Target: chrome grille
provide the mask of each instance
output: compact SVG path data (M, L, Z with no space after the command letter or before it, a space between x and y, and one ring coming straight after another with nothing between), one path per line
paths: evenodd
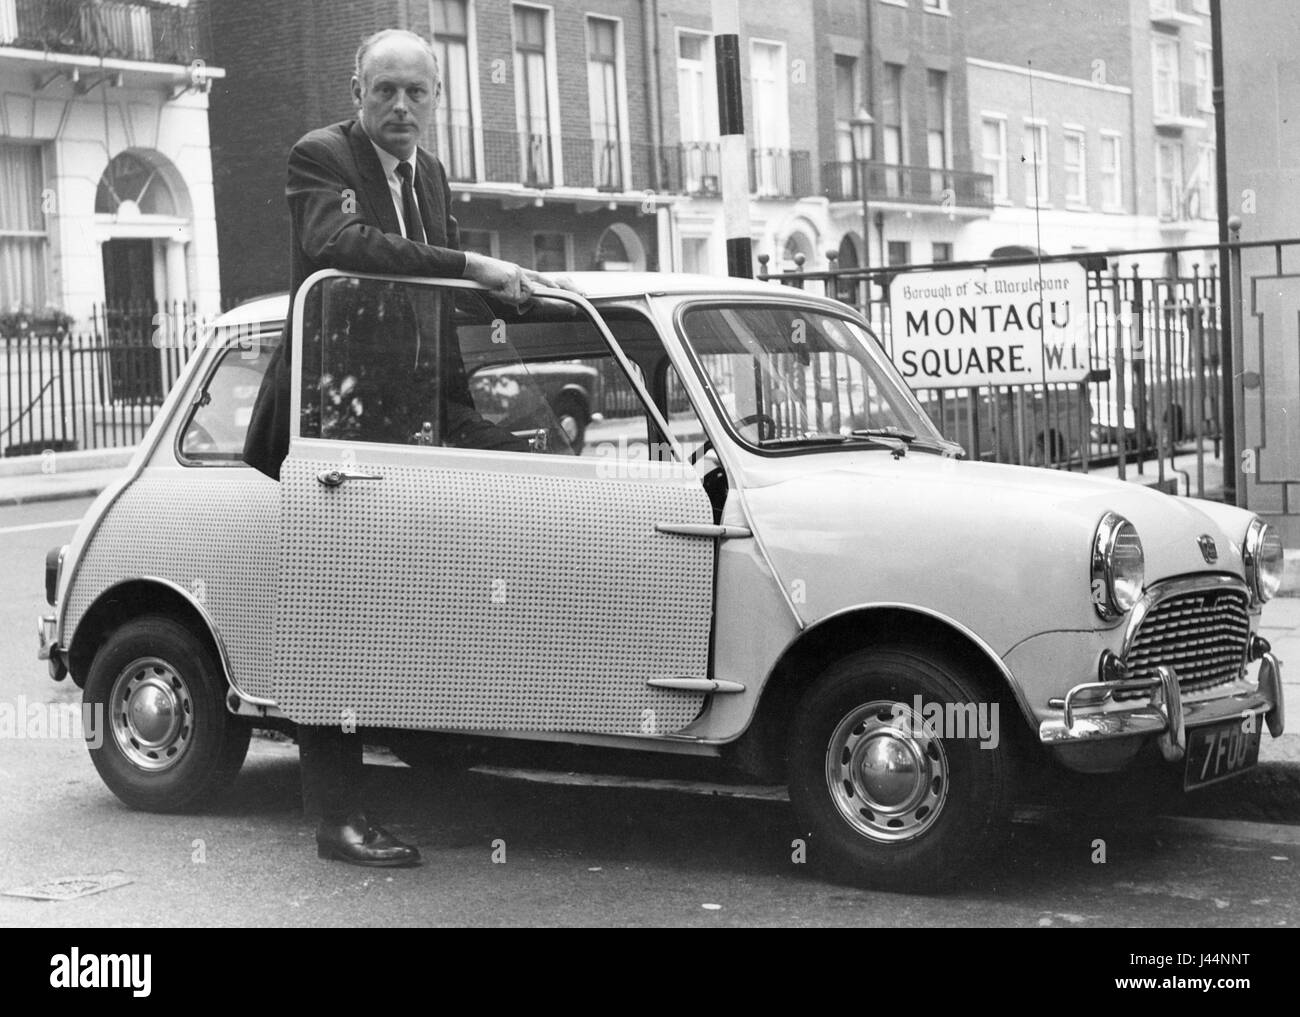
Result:
M1157 677L1157 667L1171 666L1178 676L1182 692L1197 691L1233 681L1240 675L1244 663L1249 635L1248 597L1245 591L1234 587L1182 590L1159 598L1140 621L1125 658L1132 678ZM1115 698L1135 698L1145 694L1139 693L1119 694Z

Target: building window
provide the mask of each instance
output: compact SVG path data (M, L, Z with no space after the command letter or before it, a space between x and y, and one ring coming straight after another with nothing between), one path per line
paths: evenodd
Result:
M1195 55L1196 92L1198 109L1202 111L1213 111L1213 70L1212 49L1207 46L1198 46Z
M1200 146L1196 179L1196 199L1197 206L1193 211L1194 218L1217 220L1216 146L1212 143L1204 143Z
M1107 211L1122 211L1123 203L1121 137L1115 134L1103 133L1100 139L1100 158L1099 163L1100 195L1102 208Z
M904 154L903 65L885 63L883 70L883 87L880 106L881 138L883 149L883 162L892 166L901 166L904 162ZM904 173L900 170L884 170L884 195L891 197L901 197L904 192ZM873 178L871 185L874 189L879 183Z
M553 182L553 158L554 142L550 119L550 56L547 41L547 11L517 5L514 9L514 68L517 128L520 138L520 159L521 181L529 186L550 186Z
M904 143L903 130L904 121L903 98L903 78L904 66L886 63L884 67L883 93L881 97L881 114L883 149L883 161L896 165L903 164Z
M936 169L949 168L949 123L947 93L947 74L941 71L927 70L927 107L926 111L927 131L927 148L928 166Z
M910 251L910 243L906 241L888 241L887 246L887 266L909 265L911 256Z
M1008 201L1008 171L1006 145L1006 126L1004 118L984 117L981 125L983 172L991 176L993 181L993 197L995 201Z
M933 170L946 170L950 164L949 123L947 91L947 73L935 70L927 70L926 108L927 164ZM930 192L931 199L941 197L947 185L946 173L931 173Z
M95 213L133 218L141 214L173 217L177 215L177 204L171 189L157 168L131 152L121 152L111 160L102 175L97 188L95 206Z
M618 48L619 22L595 17L588 19L588 80L595 187L606 190L623 190L623 161L624 135L621 112L623 98L619 69Z
M431 0L430 13L434 36L434 48L437 55L443 86L442 102L438 104L436 120L438 143L449 178L455 181L474 181L476 177L473 126L475 121L472 107L468 21L466 0Z
M720 176L718 145L719 133L712 38L704 33L680 31L678 37L678 83L682 186L684 193L717 193Z
M785 48L783 44L750 41L751 99L754 118L754 158L753 191L759 195L775 196L790 193L789 122L786 82Z
M681 237L681 270L686 273L703 274L711 274L712 270L709 247L709 240L705 237Z
M1162 221L1180 221L1185 218L1182 199L1183 189L1182 148L1180 143L1162 140L1157 142L1156 153L1157 179L1157 216Z
M838 164L839 180L838 195L845 198L856 194L856 161L870 159L870 151L857 151L852 122L861 104L858 82L857 58L837 53L834 59L835 158Z
M20 309L39 311L47 306L47 276L48 240L43 205L45 186L43 151L37 146L0 143L0 313Z
M950 242L933 242L931 261L935 264L951 262L953 259L953 244Z
M923 0L922 6L924 10L932 13L945 14L949 14L948 0Z
M1047 160L1048 146L1048 130L1046 124L1026 123L1024 128L1023 151L1025 202L1028 206L1048 204L1050 198L1048 183Z
M571 267L569 255L570 239L569 235L561 232L534 233L533 241L534 269L542 272L565 271Z
M1154 38L1152 42L1154 109L1156 115L1163 117L1175 117L1179 115L1179 48L1176 40L1164 38Z
M1086 168L1086 142L1084 134L1077 130L1066 130L1063 135L1064 199L1067 205L1082 206L1087 205Z
M496 231L469 229L460 229L459 234L459 250L491 257L499 257L499 238Z

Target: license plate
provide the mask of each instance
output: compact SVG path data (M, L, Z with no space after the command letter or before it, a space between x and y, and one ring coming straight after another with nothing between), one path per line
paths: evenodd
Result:
M1254 767L1258 761L1261 735L1260 718L1256 718L1252 730L1242 730L1246 725L1243 719L1237 718L1217 724L1188 730L1184 788L1188 790L1217 782Z

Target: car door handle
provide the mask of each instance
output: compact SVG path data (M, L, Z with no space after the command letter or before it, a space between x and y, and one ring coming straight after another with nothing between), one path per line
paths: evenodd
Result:
M752 533L748 528L734 525L698 524L690 523L667 523L659 522L654 525L655 531L660 533L714 539L734 539L751 537Z
M364 480L377 481L383 479L382 475L378 474L345 469L331 469L318 472L316 478L320 484L330 488L338 487L348 480Z

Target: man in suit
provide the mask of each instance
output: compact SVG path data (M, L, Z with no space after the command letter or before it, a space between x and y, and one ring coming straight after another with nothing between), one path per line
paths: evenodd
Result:
M367 38L358 49L351 86L357 119L309 132L291 150L286 194L291 214L291 288L296 301L298 287L313 272L325 268L400 275L472 279L486 286L496 298L517 305L528 301L533 285L548 282L536 273L504 261L458 250L457 224L450 213L450 190L441 163L419 143L429 135L440 86L437 61L430 45L416 34L390 28ZM372 866L418 865L419 852L368 821L359 799L362 770L360 737L335 726L298 726L305 808L309 817L319 819L316 835L319 856ZM244 452L245 461L277 481L289 445L290 387L295 383L290 344L291 310L282 341L268 368L252 414ZM462 443L493 447L493 427L462 406L452 426L474 437Z

